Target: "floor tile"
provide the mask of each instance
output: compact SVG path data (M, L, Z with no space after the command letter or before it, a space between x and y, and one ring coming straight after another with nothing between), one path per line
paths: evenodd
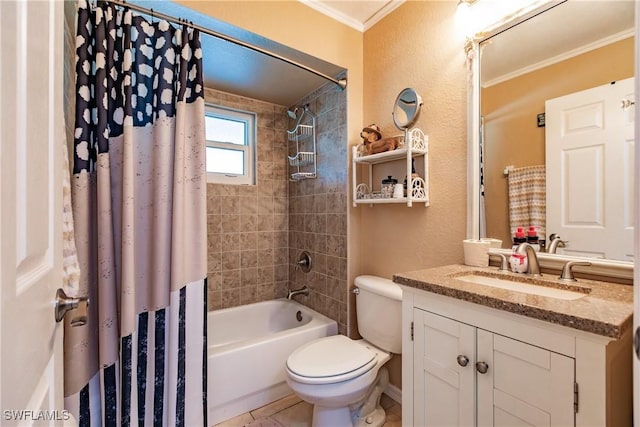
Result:
M215 427L241 427L252 422L254 420L250 413L245 413L218 424L215 425Z
M287 396L269 404L255 410L251 411L251 414L255 420L262 417L268 417L272 415L297 404L302 401L296 394L291 394Z
M281 411L271 416L271 418L275 419L287 427L310 427L311 425L313 410L313 406L306 402L302 401L295 405Z
M255 420L264 420L267 426L269 420L274 420L286 427L311 427L311 423L313 414L313 405L303 401L295 395L292 394L272 403L219 424L214 427L243 427ZM386 415L386 419L384 427L402 427L402 421L401 417L402 413L401 405L385 396L381 400L381 406L385 409Z

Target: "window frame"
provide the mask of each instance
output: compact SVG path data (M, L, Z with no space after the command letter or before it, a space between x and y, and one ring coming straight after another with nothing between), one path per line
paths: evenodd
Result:
M232 150L233 151L242 151L244 160L244 174L240 174L213 172L207 171L207 182L210 183L244 185L255 185L256 167L255 155L256 151L256 141L257 117L256 113L227 107L209 103L205 103L205 117L213 117L225 120L231 120L245 123L245 141L244 145L226 142L214 141L206 139L206 120L205 123L205 143L206 147Z

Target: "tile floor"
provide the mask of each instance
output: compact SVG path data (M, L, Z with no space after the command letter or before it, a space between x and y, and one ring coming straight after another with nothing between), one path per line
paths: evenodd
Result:
M265 406L241 415L216 425L215 427L241 427L249 425L259 427L277 427L279 422L280 426L289 427L310 427L312 416L312 406L295 395L291 394L277 401ZM383 394L381 401L382 406L386 412L386 421L383 427L401 427L401 406L397 403ZM256 420L265 420L265 422L260 422L252 423ZM276 422L268 422L272 420Z

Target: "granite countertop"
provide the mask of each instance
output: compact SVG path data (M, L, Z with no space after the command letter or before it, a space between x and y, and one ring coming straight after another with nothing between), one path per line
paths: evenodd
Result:
M401 285L458 299L572 328L604 336L618 339L632 326L633 308L633 286L584 279L568 284L559 281L555 275L546 274L539 278L530 278L521 274L506 272L498 272L497 267L478 268L461 265L450 265L403 273L395 274L392 281ZM492 277L506 277L510 280L585 293L585 296L574 300L564 300L487 286L456 279L470 273Z

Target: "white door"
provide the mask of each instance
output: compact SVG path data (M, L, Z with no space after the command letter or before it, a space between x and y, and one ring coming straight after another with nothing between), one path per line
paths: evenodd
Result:
M622 108L622 99L634 100L633 77L547 101L545 106L546 118L547 236L554 232L569 242L557 252L572 255L633 261L634 189L634 108Z
M575 361L571 358L537 347L480 329L477 329L477 362L486 364L482 368L477 365L478 426L570 426L575 424L574 401Z
M421 310L414 308L414 425L419 426L473 426L475 417L475 370L474 366L475 342L475 327Z
M0 1L0 196L0 238L2 242L0 252L0 425L60 425L67 416L63 411L62 340L62 324L55 323L53 303L56 290L62 285L61 250L62 149L63 139L62 68L63 4L58 0L41 1Z

